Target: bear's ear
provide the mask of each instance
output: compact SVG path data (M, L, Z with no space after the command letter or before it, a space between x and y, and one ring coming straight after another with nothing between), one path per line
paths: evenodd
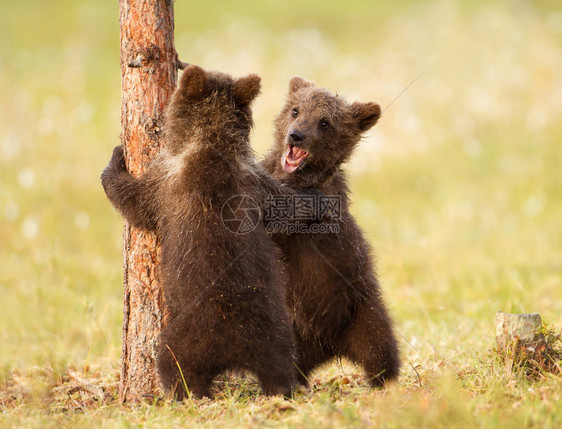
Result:
M377 103L371 102L364 103L356 102L351 105L351 111L354 118L361 132L367 131L369 129L377 122L381 115L381 108Z
M208 87L208 81L206 73L201 67L190 65L184 71L180 81L180 87L184 90L188 97L196 99L200 99L204 97L207 93Z
M255 98L260 93L261 85L261 79L258 75L254 74L249 75L235 80L233 88L233 94L234 98L238 104L243 105L249 105Z
M292 94L300 89L307 87L314 86L314 83L298 76L293 76L295 77L292 77L289 83L289 93Z

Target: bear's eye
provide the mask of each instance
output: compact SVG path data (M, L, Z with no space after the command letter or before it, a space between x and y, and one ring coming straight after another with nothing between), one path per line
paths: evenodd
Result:
M329 123L326 119L320 121L320 127L324 130L328 129L329 125Z
M296 107L292 109L292 117L296 118L297 116L298 118L299 112L298 107L297 109Z

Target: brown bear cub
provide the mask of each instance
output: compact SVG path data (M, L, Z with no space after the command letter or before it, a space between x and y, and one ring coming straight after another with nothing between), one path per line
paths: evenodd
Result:
M162 244L161 275L170 317L160 336L157 354L158 369L164 388L174 391L179 400L187 394L184 385L197 397L209 396L213 378L227 370L247 370L257 375L264 393L290 395L296 383L294 336L285 302L280 252L269 238L263 224L256 222L255 229L237 234L229 231L223 223L221 212L231 198L237 208L236 196L250 197L258 207L263 207L270 184L265 174L259 173L249 143L249 134L253 124L250 104L260 91L260 78L254 74L237 80L219 72L207 72L197 66L189 66L184 72L166 113L166 146L141 178L136 180L126 170L122 147L116 147L109 165L102 175L102 182L108 198L132 225L159 233ZM252 213L255 208L246 204L240 213Z
M266 171L298 193L334 196L340 201L340 212L337 221L339 232L325 233L274 233L273 238L282 250L287 268L287 286L288 304L292 317L297 345L297 361L300 382L306 385L309 372L334 357L346 357L364 368L372 386L383 386L385 381L396 378L399 372L399 353L391 321L382 299L381 292L370 253L370 247L349 210L349 192L342 166L348 159L364 132L376 123L381 114L380 105L373 103L349 103L297 76L291 80L287 101L275 122L275 145L262 163Z

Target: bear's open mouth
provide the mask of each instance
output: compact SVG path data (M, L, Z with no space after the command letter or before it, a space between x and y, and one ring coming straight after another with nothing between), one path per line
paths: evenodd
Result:
M293 145L289 145L287 150L284 155L282 161L282 165L285 172L291 173L297 170L303 163L308 156L308 152Z

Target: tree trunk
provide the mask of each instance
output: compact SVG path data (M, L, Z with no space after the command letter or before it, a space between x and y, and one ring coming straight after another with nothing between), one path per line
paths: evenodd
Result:
M174 45L173 0L119 0L121 39L121 79L122 85L121 140L125 150L128 171L138 177L143 173L159 150L162 142L163 111L170 99L176 84L178 63ZM155 235L138 230L125 223L124 232L124 301L122 363L120 390L120 401L135 402L143 397L157 395L160 391L155 364L155 346L164 318L164 294L158 278L157 269L160 258L159 240Z

